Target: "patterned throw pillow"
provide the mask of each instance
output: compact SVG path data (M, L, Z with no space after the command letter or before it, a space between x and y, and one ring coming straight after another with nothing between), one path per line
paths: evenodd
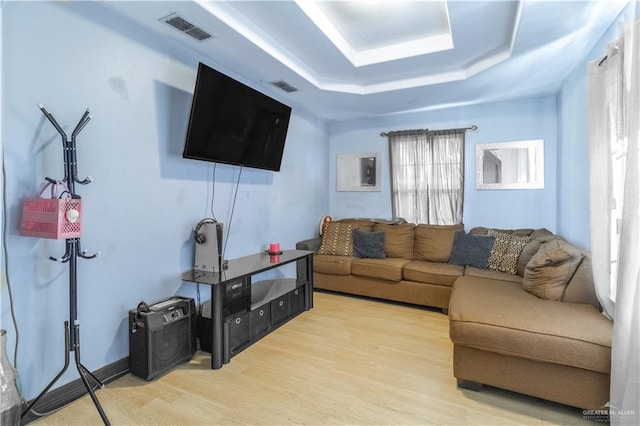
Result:
M353 230L358 228L358 226L353 224L340 223L336 222L329 222L325 226L320 247L317 252L317 254L345 256L353 256L353 240L352 236Z
M530 240L530 237L521 237L509 234L500 233L490 229L487 234L495 238L488 261L488 269L494 270L511 274L517 274L517 265L518 259L524 248Z

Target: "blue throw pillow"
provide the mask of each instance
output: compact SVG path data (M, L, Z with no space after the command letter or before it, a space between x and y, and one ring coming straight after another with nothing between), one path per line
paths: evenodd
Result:
M491 254L491 250L493 246L495 238L491 236L468 234L458 231L455 235L452 249L449 261L450 264L454 264L462 266L468 265L483 269L487 269L488 265L488 260Z
M353 250L354 256L361 258L385 258L384 245L384 232L364 232L357 229L353 231Z

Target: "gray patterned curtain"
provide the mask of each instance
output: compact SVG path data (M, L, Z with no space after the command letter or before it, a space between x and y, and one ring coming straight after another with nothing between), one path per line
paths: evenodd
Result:
M424 130L416 131L392 132L388 134L390 154L392 199L393 215L414 223L439 224L462 224L464 187L464 151L465 129L433 131Z

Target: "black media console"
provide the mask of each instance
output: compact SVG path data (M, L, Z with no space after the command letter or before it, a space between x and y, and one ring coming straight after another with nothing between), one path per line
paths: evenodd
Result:
M194 270L185 272L182 276L183 281L195 282L211 286L211 306L210 313L205 312L198 324L202 350L212 353L211 364L213 369L221 368L224 363L228 363L233 356L302 312L313 308L313 252L300 250L285 250L278 256L270 256L266 252L230 260L227 269L221 272L213 272ZM256 274L288 264L296 262L296 278L275 279L252 283L252 277Z

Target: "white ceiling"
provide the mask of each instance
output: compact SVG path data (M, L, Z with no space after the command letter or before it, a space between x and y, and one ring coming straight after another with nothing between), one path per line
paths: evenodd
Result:
M627 1L446 1L442 0L334 1L295 0L285 1L104 1L103 5L115 10L136 22L203 55L202 61L210 65L223 64L225 68L264 87L264 91L294 107L302 107L326 119L337 120L489 102L557 93L567 75L580 63L621 11ZM216 37L200 42L178 31L160 19L175 13ZM269 83L282 79L299 90L292 93L281 91Z

